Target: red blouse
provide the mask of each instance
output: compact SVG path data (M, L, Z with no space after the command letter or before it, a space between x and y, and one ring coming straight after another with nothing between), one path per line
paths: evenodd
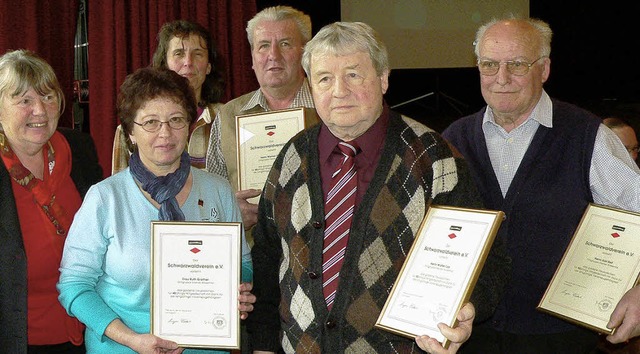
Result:
M83 325L76 319L68 315L58 301L58 293L56 287L60 274L59 269L65 237L57 234L54 226L42 210L35 202L32 193L17 183L12 178L12 188L16 203L27 260L28 300L28 345L36 345L57 344L71 341L78 346L83 340ZM53 191L56 203L60 203L64 211L72 218L80 207L82 200L71 177L67 174L57 190ZM51 178L48 173L47 160L45 166L44 184ZM59 152L64 149L55 149Z

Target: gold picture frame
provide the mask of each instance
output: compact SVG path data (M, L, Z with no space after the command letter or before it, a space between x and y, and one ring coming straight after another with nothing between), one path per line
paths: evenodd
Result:
M586 328L605 334L611 334L614 330L606 327L611 314L624 294L638 283L640 272L640 214L620 209L590 203L587 208L574 235L539 304L537 309Z
M485 210L432 205L427 212L397 279L375 325L376 327L412 339L419 335L427 335L438 340L446 349L450 341L440 333L437 324L444 323L453 327L457 322L456 317L461 307L468 301L504 216L502 211Z
M241 247L242 223L180 222L152 221L151 253L151 333L161 338L176 341L180 347L209 348L233 350L240 348L240 316L237 303L238 289L241 279Z
M237 156L238 186L239 190L252 189L262 189L274 162L283 146L294 136L306 127L305 107L272 111L260 113L241 115L236 116ZM248 199L253 203L258 203L259 197Z

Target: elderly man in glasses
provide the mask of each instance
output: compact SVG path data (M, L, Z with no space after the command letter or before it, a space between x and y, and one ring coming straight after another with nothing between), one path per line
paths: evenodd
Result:
M482 95L488 105L475 114L459 119L442 133L465 157L487 208L505 211L506 217L497 236L507 244L512 261L511 279L496 311L491 319L474 328L471 338L460 350L464 353L590 353L598 343L596 333L536 310L538 305L589 203L596 203L640 212L640 171L614 133L603 125L598 117L576 106L550 98L542 87L550 75L551 61L550 56L552 31L547 23L536 19L495 19L477 29L475 45ZM610 317L608 327L617 330L606 338L614 344L640 334L640 288L636 287L627 292Z

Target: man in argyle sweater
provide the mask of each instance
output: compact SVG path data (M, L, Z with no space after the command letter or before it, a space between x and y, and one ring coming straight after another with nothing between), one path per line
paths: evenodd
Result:
M361 23L335 23L322 29L305 48L303 63L311 84L315 103L322 123L300 133L285 145L273 166L260 201L258 223L254 231L255 244L253 249L255 308L247 323L255 352L275 352L281 348L288 353L421 353L422 349L435 353L452 353L468 338L474 316L489 317L508 277L508 259L502 256L504 250L494 245L471 299L475 307L468 304L460 311L458 327L440 329L452 343L447 351L436 340L420 337L416 341L373 328L403 264L428 207L433 204L481 208L478 195L464 162L437 133L422 124L389 110L382 97L388 86L388 61L386 49L370 27ZM362 149L355 161L358 172L358 196L335 299L329 311L323 293L322 258L325 214L326 180L333 169L329 155L340 140L356 142ZM322 63L316 63L316 50L337 35L336 51L321 52ZM343 116L335 118L336 104L324 103L327 91L332 102L340 96ZM353 37L370 39L369 48L352 48ZM339 88L325 89L325 76L336 83ZM316 68L325 74L318 80ZM343 119L355 118L350 124Z

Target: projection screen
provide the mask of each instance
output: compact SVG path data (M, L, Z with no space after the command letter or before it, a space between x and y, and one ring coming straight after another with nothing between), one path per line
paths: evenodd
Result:
M378 31L389 48L391 69L429 68L462 68L475 66L475 57L472 44L478 26L492 18L510 14L525 16L529 16L529 0L359 0L341 0L341 20L346 21L361 21L370 25Z

